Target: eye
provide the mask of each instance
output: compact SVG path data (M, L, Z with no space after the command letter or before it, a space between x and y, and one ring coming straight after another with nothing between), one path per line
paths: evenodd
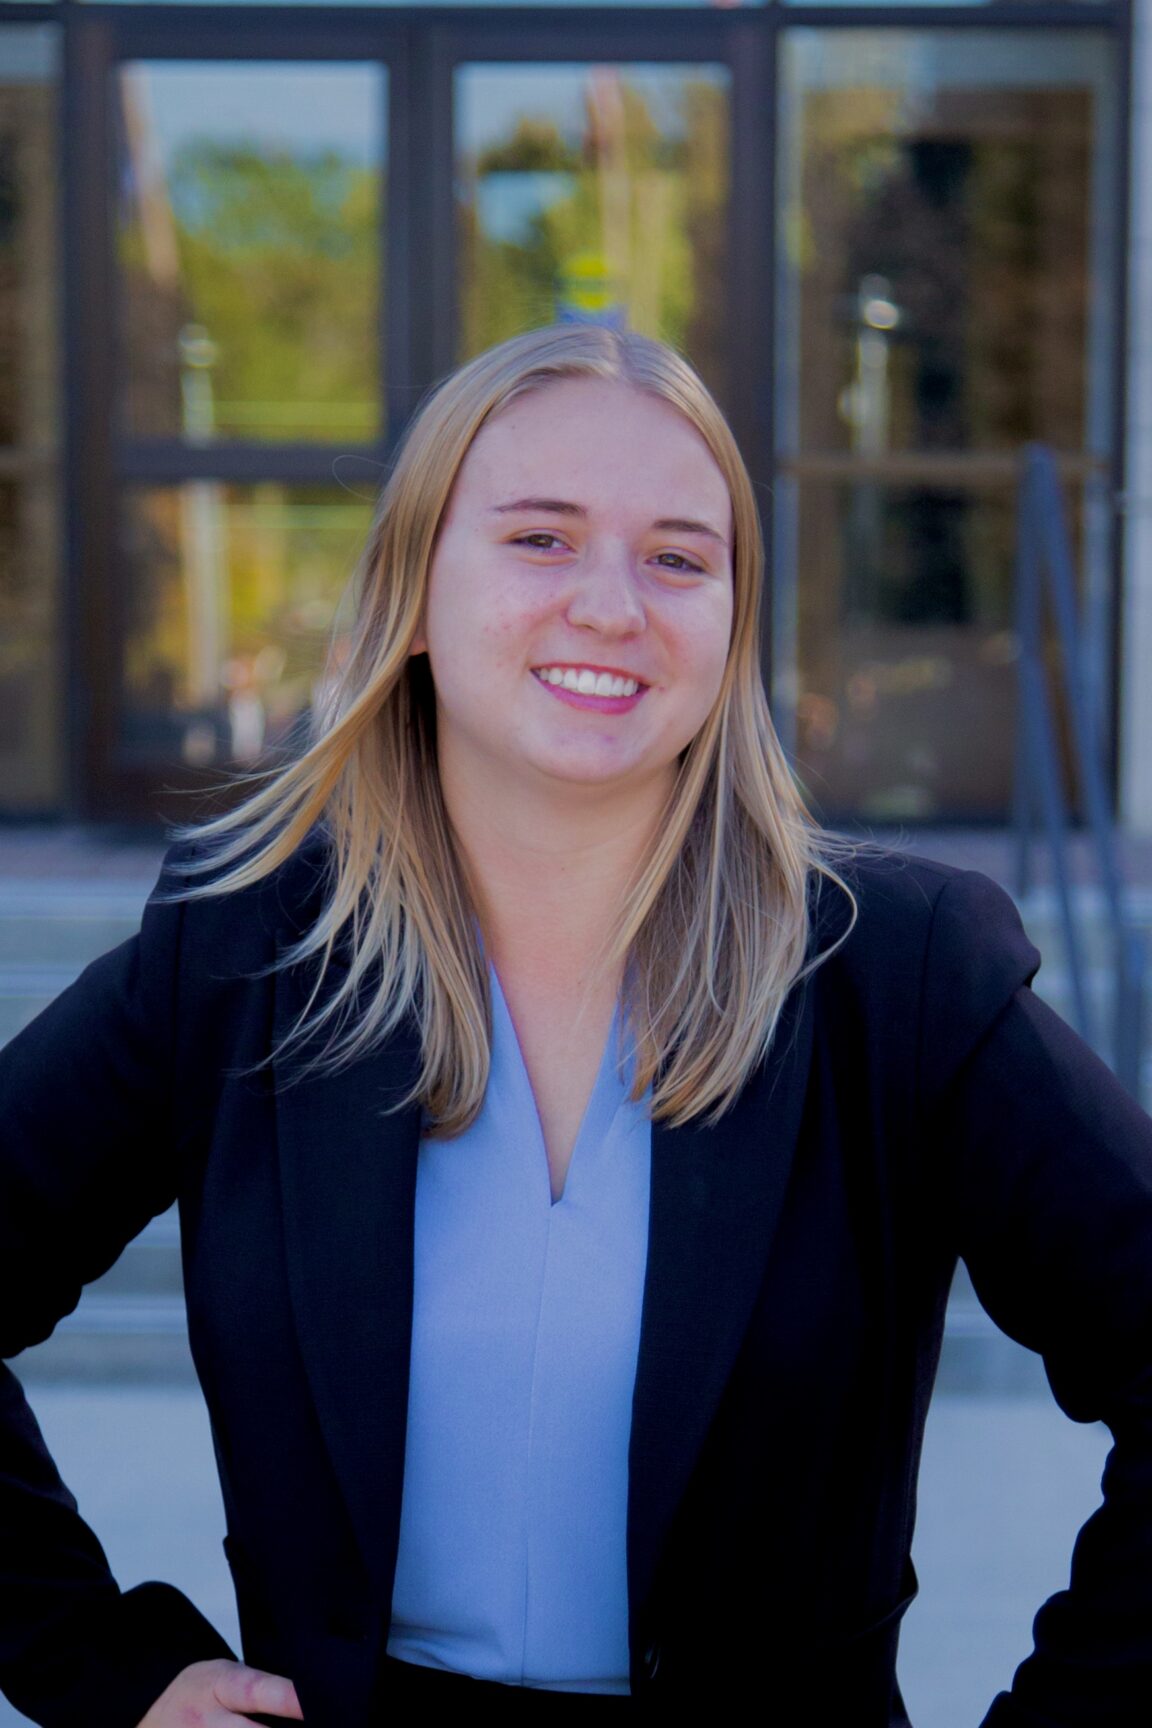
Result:
M682 573L705 574L703 566L687 558L684 554L676 552L666 552L657 555L659 561L668 558L679 560L678 564L671 565L665 564L663 568Z
M541 545L540 542L552 541L557 545L563 545L558 536L548 531L533 531L523 535L514 537L509 543L519 545L526 545L536 550L549 551L555 548L551 545Z

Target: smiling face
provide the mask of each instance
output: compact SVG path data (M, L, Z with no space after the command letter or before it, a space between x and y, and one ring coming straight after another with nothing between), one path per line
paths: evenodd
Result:
M662 790L670 785L678 757L700 729L717 699L727 659L733 614L731 502L722 472L691 423L665 402L620 383L592 378L561 379L513 402L484 424L461 466L443 519L431 569L423 622L412 652L428 652L435 692L441 773L447 779L468 776L490 796L507 784Z

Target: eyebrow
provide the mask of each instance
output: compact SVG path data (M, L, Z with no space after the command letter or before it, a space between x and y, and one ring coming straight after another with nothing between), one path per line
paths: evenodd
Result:
M527 497L495 506L490 510L492 514L539 512L586 518L587 512L583 506L569 501L539 497ZM694 519L668 517L655 520L652 527L668 531L704 535L726 546L727 539L708 524Z

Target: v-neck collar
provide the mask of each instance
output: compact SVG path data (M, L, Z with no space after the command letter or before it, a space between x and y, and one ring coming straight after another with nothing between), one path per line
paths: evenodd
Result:
M415 1198L421 1123L420 1103L400 1104L418 1083L421 1061L420 1028L409 1015L387 1040L343 1071L315 1073L293 1054L275 1056L273 1088L287 1264L296 1331L326 1445L380 1605L388 1605L399 1533L412 1311ZM628 1577L634 1656L644 1652L647 1611L658 1559L738 1353L773 1244L801 1129L813 1058L816 988L810 977L789 994L771 1050L731 1109L715 1122L652 1125L649 1247L630 1446ZM282 964L275 973L274 1050L312 1006L313 967ZM315 889L306 882L294 900L282 890L274 904L280 960L310 925Z
M512 1015L496 968L489 960L489 982L492 1005L492 1045L489 1084L491 1097L498 1097L503 1086L519 1100L525 1119L533 1126L538 1169L542 1171L552 1210L562 1206L569 1196L576 1169L595 1162L596 1149L604 1142L617 1111L627 1098L631 1083L630 1063L621 1033L622 1016L617 1000L593 1084L582 1113L560 1195L553 1200L543 1124Z

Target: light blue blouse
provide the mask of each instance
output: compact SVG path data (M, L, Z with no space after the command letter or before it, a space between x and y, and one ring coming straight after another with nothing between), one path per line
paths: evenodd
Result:
M400 1543L388 1653L403 1660L525 1686L602 1693L629 1692L626 1563L627 1457L647 1247L651 1131L645 1099L628 1101L631 1066L617 1011L574 1148L562 1197L554 1204L538 1111L500 982L490 968L493 1014L492 1065L484 1105L472 1128L453 1140L421 1139L416 1191L414 1323Z

